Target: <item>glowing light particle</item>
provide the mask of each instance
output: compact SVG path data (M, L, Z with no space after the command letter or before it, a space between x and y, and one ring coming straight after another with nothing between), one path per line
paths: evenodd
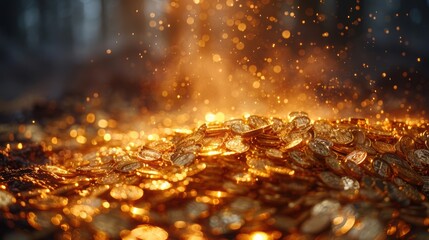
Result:
M277 65L276 64L273 68L273 71L276 73L280 73L282 69L281 70L281 66Z
M81 144L85 144L87 142L87 138L84 136L80 135L76 137L76 141Z
M208 122L212 122L216 120L216 115L210 112L205 115L205 120Z
M243 50L245 45L243 44L245 43L240 42L236 44L236 45L237 50Z
M71 130L69 134L70 134L70 137L75 138L77 137L77 132L74 128L73 130Z
M267 240L271 239L267 233L256 231L258 232L253 232L250 236L250 240Z
M261 85L259 81L254 81L252 85L253 88L258 89L260 86Z
M98 126L101 128L106 128L108 125L108 121L104 119L100 119L98 122Z
M286 39L290 38L291 34L289 30L285 30L282 32L282 36L285 40Z
M225 114L223 112L220 112L216 113L216 121L220 121L221 122L225 121Z
M130 234L125 237L127 239L144 239L163 240L168 239L168 233L163 229L158 227L145 224L144 225L140 225L135 228L136 229L131 230Z
M212 58L213 62L220 62L222 60L220 55L218 54L213 54Z
M248 66L250 67L248 68L250 73L255 74L257 70L257 67L254 65L250 65L252 66Z
M237 26L237 27L239 31L243 31L241 32L245 31L247 26L245 25L247 24L241 23Z
M195 21L193 17L188 17L186 21L188 25L192 25Z
M86 117L86 121L89 123L94 123L95 119L95 114L91 113L88 113Z
M153 28L156 27L157 24L156 21L152 20L150 21L149 22L149 26Z
M112 137L111 136L109 133L106 133L103 137L103 138L106 142L110 141Z

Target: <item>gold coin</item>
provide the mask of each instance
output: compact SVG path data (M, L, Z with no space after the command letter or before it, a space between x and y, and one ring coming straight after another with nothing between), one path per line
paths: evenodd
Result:
M329 137L330 133L331 132L333 128L331 124L328 121L324 120L318 120L314 122L313 127L315 135L315 137L320 138L322 138Z
M369 139L366 137L365 132L360 129L356 129L351 131L354 136L354 142L353 140L354 145L365 145L367 146Z
M421 165L427 167L429 167L429 150L425 149L416 149L418 150L414 150L413 154L414 158L415 161Z
M254 115L252 115L247 118L247 119L248 124L254 129L264 127L268 125L269 125L269 123L268 119L264 118L265 117Z
M325 157L329 156L331 153L330 149L329 151L329 147L330 146L326 145L330 143L326 143L321 139L311 139L307 144L308 147L310 151L318 157L324 158Z
M270 148L278 148L278 146L282 143L280 139L276 137L272 137L271 135L267 136L262 136L265 134L260 134L257 138L253 139L255 140L255 145L259 146L263 148L267 147Z
M106 175L96 179L99 184L108 184L106 185L115 184L123 181L124 179L123 175L121 173L114 172L107 174Z
M400 178L397 178L397 177L393 179L393 181L411 201L418 203L425 200L425 198L417 189Z
M405 136L401 136L396 145L399 151L403 153L402 154L406 156L408 153L409 152L415 148L415 141L412 137L408 135L403 135Z
M372 163L373 168L375 173L379 176L386 179L390 178L392 176L392 172L390 167L386 162L381 159L377 158L375 158Z
M137 157L138 157L138 159L145 161L155 161L160 159L161 157L161 153L156 150L150 149L144 149L140 151Z
M236 136L229 140L225 143L225 147L230 150L239 153L243 153L249 150L249 146L248 145L243 143L243 139L240 137Z
M189 146L194 145L200 141L204 138L206 129L207 129L207 125L205 124L204 124L201 126L193 133L180 140L176 143L176 148L178 149Z
M327 167L331 169L334 173L341 175L345 174L344 173L344 170L343 170L341 161L339 160L337 155L335 154L334 154L325 158L325 163Z
M406 181L412 184L418 185L422 185L424 183L422 178L421 175L416 172L410 168L399 165L398 164L395 168L394 166L394 170L397 174L400 177Z
M229 128L222 126L223 125L217 126L211 126L209 125L206 131L206 135L209 136L218 136L223 135L229 131Z
M331 226L331 218L330 216L325 214L320 214L322 215L311 216L311 217L307 219L302 223L300 228L301 232L308 234L316 234L321 232L325 230L329 227Z
M311 159L306 156L304 152L296 150L295 150L288 152L289 158L291 158L292 159L294 163L303 168L310 168L314 166L315 164L315 162Z
M302 130L309 129L307 128L311 127L311 120L306 116L296 116L298 117L294 117L292 121L291 121L295 127L295 129Z
M337 215L333 217L332 222L332 232L333 232L335 236L342 236L346 234L353 228L355 223L356 223L356 212L352 206L348 205L343 208L339 210Z
M355 178L361 179L363 172L359 165L352 161L346 161L341 165L343 166L343 170L349 175Z
M244 138L248 138L256 136L262 133L270 127L270 125L268 125L256 128L251 128L249 125L241 123L236 123L231 126L231 131L235 134L239 135Z
M291 121L297 117L307 117L309 116L307 112L301 111L293 111L288 114L288 119Z
M184 166L189 165L194 162L195 158L196 160L196 156L195 154L191 152L186 152L188 153L183 153L179 154L173 158L172 159L172 163L173 161L174 165L180 166Z
M309 133L307 132L290 132L290 133L281 137L282 140L285 144L279 149L282 151L288 151L286 150L297 148L303 145L307 139L308 140L311 137Z
M345 157L345 161L352 161L357 164L359 165L360 164L365 160L367 156L367 152L362 151L358 150L356 150L352 152Z
M202 145L202 147L201 151L209 151L218 150L223 144L225 140L225 137L206 137L201 141Z
M369 155L373 156L379 153L371 146L369 146L365 144L359 144L357 145L356 146L356 150L367 152L367 155Z
M115 168L117 171L127 173L132 172L144 166L143 165L141 162L133 161L123 161L121 162L117 162Z
M155 178L162 177L160 171L155 168L148 166L144 166L137 169L136 170L139 176L142 176L146 178Z
M346 236L350 238L351 239L385 239L386 237L385 229L383 225L380 220L373 216L362 216L359 220L358 218L359 227L355 227L350 230Z
M411 166L404 160L399 156L395 154L390 153L386 153L382 155L381 158L389 164L396 173L399 166L406 168L411 168Z
M382 128L377 127L373 127L369 129L368 134L369 136L373 136L375 139L375 137L388 139L392 137L392 132Z
M40 166L40 170L41 169L47 172L55 174L59 176L66 177L72 177L76 175L77 174L68 171L68 170L61 168L57 166L51 165L42 165L44 166Z
M334 216L337 212L340 209L341 205L337 200L330 199L326 199L324 200L319 202L314 205L311 210L311 214L314 216L319 215L325 215Z
M335 144L344 145L350 144L354 139L354 137L352 133L346 129L338 128L340 129L335 129L331 132L330 137L331 139Z
M179 148L177 149L175 153L178 154L186 152L191 152L195 153L200 152L202 148L202 144L200 143L196 143L194 144L193 144Z
M148 143L147 148L152 149L159 152L163 152L169 150L174 147L174 144L172 142L165 140L160 140L156 141L153 141Z
M349 177L345 176L344 175L341 179L344 185L343 190L358 190L360 187L360 185L358 181Z
M395 146L385 142L381 141L376 141L372 142L372 145L377 152L382 153L394 153L396 151Z
M285 127L285 124L282 119L278 118L272 118L272 123L271 128L274 133L278 133L282 131Z
M284 157L284 153L278 149L274 148L270 148L266 150L265 153L266 156L271 159L283 159Z
M324 171L318 174L319 177L324 184L329 187L335 189L340 190L344 190L344 183L342 179L337 175L333 173Z
M238 119L233 119L225 121L223 124L223 126L228 127L226 128L232 129L232 125L237 124L243 124L246 122L242 119L236 118Z

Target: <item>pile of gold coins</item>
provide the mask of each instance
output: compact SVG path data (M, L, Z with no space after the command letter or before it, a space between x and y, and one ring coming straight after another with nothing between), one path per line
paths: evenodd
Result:
M133 149L110 146L97 151L84 154L82 158L57 164L38 163L11 167L18 161L26 161L13 149L1 150L0 155L0 238L5 239L236 239L242 240L297 239L387 239L395 238L429 239L429 135L427 124L414 125L396 121L371 124L365 119L327 120L311 120L305 112L293 112L285 119L253 115L217 123L207 123L190 132L176 132ZM45 156L38 147L24 145L24 149L29 148L39 161Z

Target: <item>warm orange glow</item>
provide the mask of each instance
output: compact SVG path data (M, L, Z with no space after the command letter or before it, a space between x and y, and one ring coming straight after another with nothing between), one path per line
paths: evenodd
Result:
M250 235L250 239L248 240L269 240L271 239L267 233L263 232L254 232Z

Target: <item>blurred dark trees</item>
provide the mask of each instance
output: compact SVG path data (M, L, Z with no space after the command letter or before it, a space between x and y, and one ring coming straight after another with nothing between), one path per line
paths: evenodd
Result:
M169 54L181 52L179 42L181 31L189 27L185 24L187 13L185 4L193 4L193 1L147 0L60 0L15 0L0 2L0 114L7 115L21 110L39 101L60 99L66 92L82 91L82 95L95 89L108 91L115 91L123 85L128 98L133 90L138 96L140 88L152 91L153 70L170 59ZM429 33L426 29L429 25L429 3L424 1L387 0L377 1L341 1L337 0L313 1L288 0L284 1L267 0L270 4L261 5L261 14L277 16L280 20L280 24L272 24L277 35L285 28L281 19L285 11L293 11L297 14L296 22L287 26L293 33L302 32L301 36L291 40L293 50L301 43L320 41L324 45L336 45L337 49L348 48L348 57L338 61L353 72L358 72L363 75L372 74L375 81L382 71L402 75L404 69L413 73L418 72L418 84L423 91L429 90L427 85L429 48L425 45L429 42ZM171 27L161 32L149 27L150 13L155 13L155 20L171 23ZM271 36L262 32L255 38L261 41L249 41L245 43L257 50L261 42L272 43ZM327 18L321 24L311 24L317 12L322 14ZM202 33L210 31L212 26L203 26L198 30ZM172 10L171 2L177 2L179 11ZM330 38L320 38L322 32L330 32ZM207 13L213 10L214 4L210 3L210 9L199 9ZM363 62L373 67L361 70ZM308 21L305 25L299 23L303 19ZM259 48L260 54L264 54L264 48ZM415 62L418 57L422 59L421 63ZM106 54L107 49L112 50L112 54ZM145 96L145 101L150 101L150 96ZM245 6L250 1L241 1ZM379 81L380 87L386 84Z

